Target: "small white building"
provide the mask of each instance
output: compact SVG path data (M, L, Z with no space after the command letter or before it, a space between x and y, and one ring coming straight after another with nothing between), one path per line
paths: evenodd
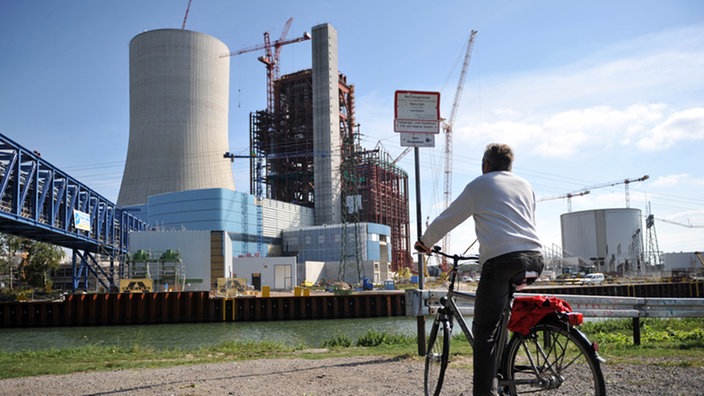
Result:
M233 268L234 272L233 277L238 278L243 278L247 280L247 284L252 286L256 290L261 290L261 286L269 286L271 290L283 290L290 291L296 286L298 277L295 257L238 257L233 259Z
M695 252L681 252L677 253L662 253L663 271L664 274L670 274L674 271L679 272L686 272L695 274L704 272L704 265L697 257Z
M294 228L283 230L283 253L297 258L299 272L305 280L314 283L321 281L331 282L342 281L352 284L361 284L364 278L374 283L379 283L392 278L391 267L391 248L389 244L391 231L390 227L385 225L367 222L346 225L341 224Z
M232 242L226 231L202 231L184 230L182 231L147 231L130 233L130 256L140 250L148 251L152 257L158 257L167 250L177 251L181 258L185 281L183 291L206 291L215 290L217 286L217 278L231 278L233 274Z

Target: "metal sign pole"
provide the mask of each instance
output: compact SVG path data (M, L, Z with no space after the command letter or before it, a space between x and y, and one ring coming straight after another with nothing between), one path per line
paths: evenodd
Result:
M419 147L414 147L415 173L415 179L416 183L415 187L416 193L416 207L417 229L417 236L416 240L419 240L422 233L421 197L420 180ZM417 317L417 336L418 352L419 356L426 356L425 331L425 316L422 315ZM422 295L422 291L424 287L424 275L425 269L423 253L419 252L418 257L419 288Z
M419 146L426 147L434 147L434 134L438 134L441 120L440 113L440 93L423 91L396 91L394 103L394 131L401 133L401 146L414 146L415 162L416 196L417 230L418 240L422 234L422 225L420 185ZM417 317L417 333L418 353L421 357L426 355L425 332L425 316L421 315ZM425 266L422 253L418 253L418 278L421 295L424 285Z

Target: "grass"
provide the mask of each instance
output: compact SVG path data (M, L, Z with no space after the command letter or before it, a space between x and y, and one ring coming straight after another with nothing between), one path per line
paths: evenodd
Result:
M0 352L0 378L26 377L39 375L123 369L155 368L191 364L248 360L252 359L300 357L313 359L368 355L418 358L416 337L371 330L354 340L343 334L338 334L322 342L323 348L314 349L306 345L290 346L267 342L229 342L214 346L195 349L158 349L141 346L137 343L123 347L90 345L74 348L11 352ZM682 367L704 367L704 318L690 319L641 319L641 346L633 345L631 320L612 320L585 323L581 330L600 345L600 353L609 363L632 364L654 364ZM454 334L451 352L458 357L471 357L471 348L461 334Z

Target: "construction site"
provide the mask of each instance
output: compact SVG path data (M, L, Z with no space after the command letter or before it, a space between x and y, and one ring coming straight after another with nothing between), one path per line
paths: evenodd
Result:
M314 162L316 153L314 149L312 73L310 69L283 76L273 82L273 110L261 110L251 114L250 142L253 154L250 164L252 185L250 193L272 199L313 208L315 207L314 182ZM359 143L358 125L355 121L354 106L354 86L349 84L345 75L340 73L339 77L341 162L340 175L343 209L341 215L343 224L369 222L387 225L391 228L392 270L411 266L408 195L408 174L396 165L390 155L381 148L365 149Z

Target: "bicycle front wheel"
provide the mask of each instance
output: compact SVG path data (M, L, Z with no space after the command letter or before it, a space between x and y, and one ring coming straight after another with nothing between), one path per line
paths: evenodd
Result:
M512 395L531 393L539 393L543 395L592 395L601 396L605 394L605 384L597 356L589 342L579 330L563 325L548 323L537 324L526 337L515 333L507 347L503 366L506 383L503 387L504 391Z
M436 319L433 324L428 339L424 375L424 388L426 396L435 396L440 395L440 391L442 386L445 372L448 364L451 332L450 331L450 323L446 320Z

